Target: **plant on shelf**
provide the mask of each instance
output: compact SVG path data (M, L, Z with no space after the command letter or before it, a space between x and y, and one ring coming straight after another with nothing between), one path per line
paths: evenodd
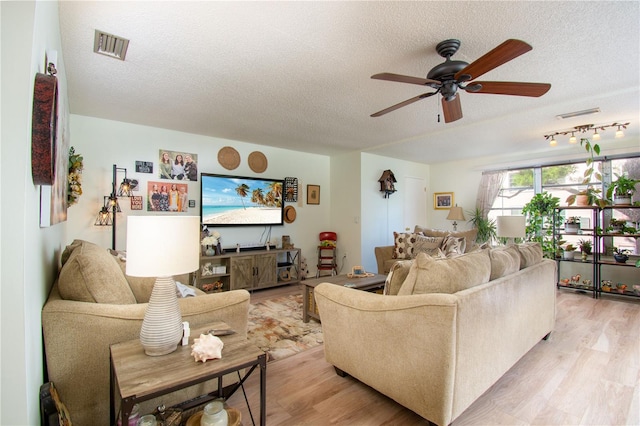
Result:
M601 191L593 186L591 181L594 176L598 181L602 181L602 176L600 170L595 169L596 165L594 161L595 155L600 155L600 146L597 144L593 144L586 138L581 138L580 145L583 146L589 155L585 162L587 167L583 176L582 184L586 185L585 189L575 194L571 194L566 200L567 204L571 205L575 203L578 205L594 205L598 200L598 195Z
M620 234L624 233L624 231L626 227L626 221L621 219L612 218L609 225L606 229L606 232L609 233Z
M71 147L69 151L68 171L67 182L68 187L67 190L67 206L69 207L78 203L79 199L82 194L82 184L83 156L75 153L74 147Z
M563 250L564 250L563 254L563 258L567 260L573 260L574 258L576 248L577 249L573 244L569 243L562 246Z
M568 217L565 222L565 232L572 233L577 233L580 229L580 217L572 216L573 217Z
M470 216L469 222L478 230L476 241L477 243L481 244L486 242L490 244L497 239L496 228L496 224L495 220L491 220L483 214L482 210L477 206L473 212L469 211L467 212Z
M540 242L545 257L553 259L556 254L556 248L560 245L554 240L552 223L559 223L563 220L561 215L556 208L559 207L559 198L553 196L548 192L544 192L534 195L530 201L523 207L522 212L526 219L526 241Z
M580 239L579 242L579 247L582 253L588 255L592 254L592 244L591 240L585 239Z
M612 182L606 193L607 198L615 205L631 205L632 197L636 191L635 187L640 181L638 180L629 178L626 174L620 175L616 174L617 180Z
M628 254L629 256L630 251L626 249L622 249L618 247L614 247L613 250L613 255L616 262L621 263L625 263L629 259Z

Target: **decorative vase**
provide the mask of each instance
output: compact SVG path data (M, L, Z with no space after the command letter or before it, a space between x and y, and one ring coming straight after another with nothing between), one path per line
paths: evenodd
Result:
M588 261L587 260L587 256L589 255L585 252L582 252L581 255L581 260L584 262Z
M213 256L217 253L216 252L213 246L207 245L205 251L205 255L209 256Z
M580 224L571 223L573 224L566 223L568 224L565 224L565 232L568 233L578 233L580 229Z
M563 254L563 258L566 260L573 260L575 252L573 251L564 251Z
M585 194L578 194L577 196L576 194L575 202L576 206L588 206L589 204L589 199L587 195Z
M615 261L619 263L626 263L627 259L628 261L628 256L625 254L621 254L615 253L614 256Z
M632 204L630 195L626 195L622 196L613 194L615 195L614 196L613 204L617 206L627 206Z

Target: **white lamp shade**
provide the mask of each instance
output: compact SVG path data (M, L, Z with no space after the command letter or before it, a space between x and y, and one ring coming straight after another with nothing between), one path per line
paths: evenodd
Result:
M127 221L127 238L126 242L127 252L126 273L131 276L142 277L160 277L171 276L193 272L199 268L200 242L200 218L196 216L128 216Z
M524 238L526 235L526 224L524 216L497 216L497 224L496 233L498 237L515 238Z

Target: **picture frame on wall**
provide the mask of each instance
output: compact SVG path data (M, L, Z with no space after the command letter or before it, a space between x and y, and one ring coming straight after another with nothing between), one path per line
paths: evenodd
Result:
M438 210L439 209L450 209L454 204L454 192L438 192L434 194L434 209Z
M312 205L319 205L320 203L320 185L307 185L307 204Z

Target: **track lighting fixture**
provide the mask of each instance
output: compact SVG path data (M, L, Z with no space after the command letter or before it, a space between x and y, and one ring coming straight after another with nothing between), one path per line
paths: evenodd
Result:
M630 122L620 123L615 122L615 123L607 125L598 125L588 124L577 126L569 130L557 131L550 134L544 135L545 139L548 141L550 146L557 146L557 141L556 136L561 135L566 136L571 135L568 141L569 144L576 144L577 142L576 132L583 133L594 131L593 140L598 141L601 137L599 131L603 131L611 127L617 128L615 135L616 138L620 138L624 137L624 133L622 129L626 129Z

